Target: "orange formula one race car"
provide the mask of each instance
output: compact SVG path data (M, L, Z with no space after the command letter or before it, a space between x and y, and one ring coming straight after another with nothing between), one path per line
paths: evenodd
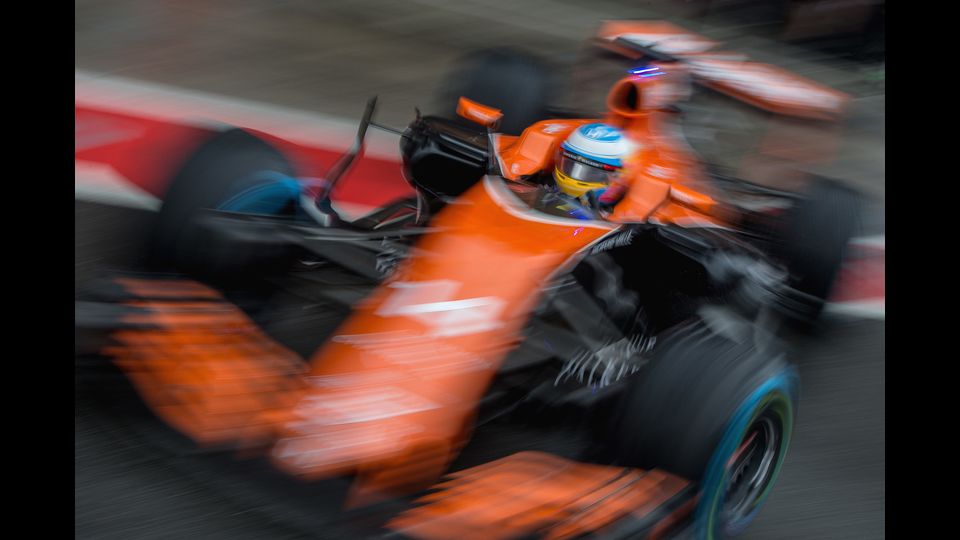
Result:
M300 178L281 150L249 130L229 129L204 142L185 162L169 186L151 248L149 271L117 276L78 304L78 326L105 339L94 352L187 447L294 478L290 490L321 486L297 498L341 528L332 536L410 538L661 538L682 531L701 539L727 538L748 526L773 488L791 440L799 382L776 332L780 321L812 322L821 309L855 224L856 192L821 178L800 194L713 174L677 133L678 105L696 82L780 114L830 116L843 106L843 95L765 66L704 57L708 43L688 33L670 38L660 23L619 22L605 25L597 44L629 64L607 95L602 115L584 116L550 110L535 71L502 51L485 57L456 100L457 117L419 115L401 135L404 173L416 194L353 221L338 214L328 196L362 151L365 131L374 124L375 99L367 107L354 147L320 181ZM532 119L519 131L499 128L517 117Z

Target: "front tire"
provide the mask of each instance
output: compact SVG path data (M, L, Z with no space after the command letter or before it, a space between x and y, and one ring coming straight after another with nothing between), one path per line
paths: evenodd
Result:
M294 168L281 152L261 138L241 129L230 129L213 135L191 154L173 178L160 211L151 247L150 266L155 269L174 270L205 277L241 277L252 272L281 267L290 259L290 249L285 245L231 246L209 235L195 222L199 212L205 209L217 209L239 213L296 216L299 185L296 180Z
M697 317L666 332L646 369L641 371L635 384L626 390L613 421L611 446L618 461L623 465L663 469L698 483L701 494L694 516L694 529L699 540L714 540L738 533L754 519L773 486L789 445L798 394L798 375L780 350L771 345L760 347L750 339L741 341L718 333Z

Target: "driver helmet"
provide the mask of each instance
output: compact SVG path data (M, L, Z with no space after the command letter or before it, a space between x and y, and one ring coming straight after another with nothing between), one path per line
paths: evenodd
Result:
M570 134L566 141L561 144L556 162L554 175L557 186L565 194L576 197L593 190L607 188L620 173L623 166L623 160L636 148L620 129L604 123L592 123L581 126Z

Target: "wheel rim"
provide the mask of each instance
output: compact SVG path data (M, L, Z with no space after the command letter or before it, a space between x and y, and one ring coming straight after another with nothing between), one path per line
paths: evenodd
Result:
M771 485L781 451L781 442L782 422L768 409L758 417L749 427L738 448L729 461L726 470L728 480L720 513L721 521L729 532L739 528L737 525L750 518Z
M696 514L697 538L709 540L732 536L741 532L752 522L765 502L776 481L790 443L798 379L795 369L788 368L767 380L748 397L734 415L709 465L702 483L703 490Z

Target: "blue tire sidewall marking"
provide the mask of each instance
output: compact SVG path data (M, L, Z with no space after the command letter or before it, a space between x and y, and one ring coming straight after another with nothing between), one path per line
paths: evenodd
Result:
M241 185L252 181L261 180L266 181L251 186L233 195L225 201L219 204L216 208L220 210L242 213L254 213L253 209L259 204L263 204L268 197L280 201L288 196L290 200L297 200L301 192L300 183L293 177L274 171L259 171L237 182ZM254 212L260 214L276 214L283 208L283 204L277 204L272 207L267 207L266 211Z
M739 446L741 440L757 412L757 407L765 398L773 393L779 392L787 397L793 417L799 391L799 376L794 366L789 366L765 381L747 397L734 414L716 450L712 456L702 483L701 498L696 509L694 519L697 539L712 540L718 538L717 531L710 529L720 529L724 524L711 522L723 501L726 481L726 462ZM776 479L788 449L793 422L791 418L791 429L781 434L781 451L767 489L771 488ZM730 534L735 534L743 530L755 517L765 502L765 494L748 515L726 531Z

